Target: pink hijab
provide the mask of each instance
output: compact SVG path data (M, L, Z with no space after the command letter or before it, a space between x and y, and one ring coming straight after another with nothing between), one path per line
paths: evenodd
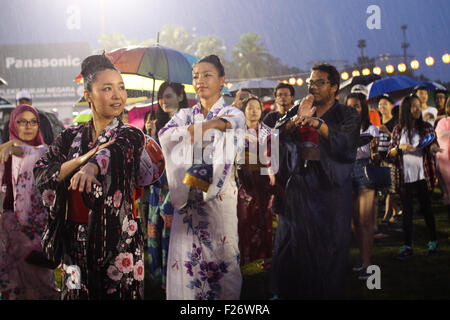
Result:
M29 105L22 104L18 106L11 112L9 126L9 139L11 140L15 139L32 146L38 146L44 144L44 141L40 129L40 122L38 113L35 108ZM35 138L31 141L24 141L20 139L18 135L17 124L16 122L21 114L26 111L29 111L33 113L38 121L38 133Z

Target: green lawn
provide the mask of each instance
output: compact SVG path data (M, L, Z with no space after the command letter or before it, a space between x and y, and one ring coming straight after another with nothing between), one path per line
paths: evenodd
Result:
M382 299L386 300L393 299L450 299L450 225L446 209L441 205L437 194L433 194L433 208L435 215L439 247L440 251L436 256L427 257L428 232L423 219L419 214L415 214L414 223L414 257L406 261L400 261L393 259L402 243L403 233L395 230L401 228L401 219L388 227L380 226L380 231L389 235L389 238L375 240L372 263L378 265L381 271L381 289L369 290L366 285L366 281L359 280L356 275L351 271L350 267L358 262L358 250L353 240L349 258L350 262L348 275L348 299L366 299L371 300ZM268 272L263 272L256 262L243 267L244 282L241 297L243 299L267 299L272 296L268 289ZM380 201L380 222L382 218L381 214L385 209ZM416 213L418 208L414 208Z
M450 299L450 226L446 210L440 203L437 193L433 193L433 208L435 215L440 253L431 257L426 257L428 237L428 233L423 218L416 212L414 220L414 257L406 261L398 261L393 259L402 243L402 232L397 231L401 226L401 219L388 227L380 226L380 231L389 235L386 239L375 240L372 263L378 265L381 270L381 289L368 290L365 281L359 280L349 267L348 278L348 299L366 299L371 300L382 299L386 300L393 299ZM269 273L261 269L259 265L260 261L256 261L242 268L243 278L243 285L240 299L247 300L266 300L272 296L268 288L268 281ZM164 292L159 288L153 287L149 280L147 267L146 270L145 299L158 300L164 299ZM358 262L358 250L352 241L349 260L350 266ZM58 269L56 272L58 284L60 283L60 274ZM384 209L380 201L380 218ZM148 258L146 254L146 267Z

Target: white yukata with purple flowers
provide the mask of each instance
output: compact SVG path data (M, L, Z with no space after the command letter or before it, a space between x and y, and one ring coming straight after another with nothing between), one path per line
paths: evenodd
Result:
M225 137L220 131L214 130L211 150L213 161L213 179L207 193L192 188L182 183L184 175L193 163L192 153L183 152L182 147L188 144L185 140L179 143L179 137L189 138L187 130L190 125L210 120L215 117L226 116L234 130L245 130L245 116L239 109L226 105L224 99L220 98L212 107L206 118L203 115L201 105L197 104L191 108L180 109L159 133L159 137L166 163L166 171L172 203L175 209L170 239L167 267L167 300L210 300L214 299L231 300L239 299L241 290L242 280L239 264L237 209L237 187L235 181L235 173L234 160L236 156L236 149L229 158L233 161L220 161L220 157L225 153L225 142L230 136Z

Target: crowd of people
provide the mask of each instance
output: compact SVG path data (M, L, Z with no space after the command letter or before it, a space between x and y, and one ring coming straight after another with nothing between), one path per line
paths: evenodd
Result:
M324 63L315 65L308 80L308 95L294 106L295 88L280 82L274 89L273 111L265 111L261 100L248 89L240 90L233 104L228 106L221 94L225 81L225 70L218 56L209 55L195 63L192 71L193 83L199 102L189 108L183 84L165 82L158 89L157 110L146 113L143 128L130 126L125 108L127 92L120 73L105 54L86 57L80 70L84 81L84 96L92 112L92 121L65 129L51 144L43 140L39 115L30 101L19 100L10 117L7 141L0 146L0 177L2 184L0 207L0 299L144 299L144 283L164 292L166 298L180 300L239 299L242 285L241 267L258 260L261 268L270 272L269 287L274 299L333 299L345 297L352 235L359 250L360 263L352 267L360 279L367 279L378 228L378 199L382 196L385 207L381 225L402 217L404 242L395 258L403 260L413 257L413 199L417 198L429 232L428 256L438 253L435 219L431 205L431 191L439 184L450 217L450 103L445 90L435 91L436 108L428 106L428 88L419 86L397 106L389 94L380 95L377 109L370 109L364 87L357 85L341 104L338 100L340 77L335 67ZM368 174L369 170L386 169L388 181L382 187ZM164 160L158 159L147 146L152 143L160 147ZM55 268L61 268L61 288L56 288ZM237 144L238 136L244 137L241 149L228 147ZM163 175L156 174L162 163L166 166ZM144 281L147 267L150 278ZM148 265L143 259L147 249ZM200 162L195 150L200 149Z

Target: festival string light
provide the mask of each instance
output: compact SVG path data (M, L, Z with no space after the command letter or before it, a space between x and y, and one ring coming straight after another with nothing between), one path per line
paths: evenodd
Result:
M416 70L417 69L420 67L420 62L418 60L414 60L412 61L411 61L410 65L412 69Z
M369 75L370 75L371 72L369 68L365 68L362 70L362 74L366 76Z
M392 73L396 70L395 69L393 65L387 65L386 68L386 72L388 73Z
M348 80L351 76L356 77L362 75L366 76L372 73L378 75L382 75L383 71L382 67L376 66L371 70L366 66L360 64L359 68L364 68L360 72L357 68L351 72L349 71L342 70L340 76L343 81ZM304 80L300 77L309 75L309 72L302 72L297 74L285 75L281 75L264 77L264 79L272 79L282 83L301 86L304 84ZM409 64L409 66L404 63L397 64L397 68L398 72L405 72L409 67L414 70L420 69L421 65L418 59L413 59ZM432 67L435 63L435 59L431 56L426 56L425 61L426 65ZM396 69L392 64L388 64L390 65L385 66L385 72L390 75L394 73ZM450 63L450 54L445 52L442 56L442 61L445 65ZM231 79L231 81L236 82L250 80L251 78L241 79ZM232 86L232 82L224 84L228 89ZM281 80L282 77L286 78L283 80ZM354 67L358 68L358 66Z

